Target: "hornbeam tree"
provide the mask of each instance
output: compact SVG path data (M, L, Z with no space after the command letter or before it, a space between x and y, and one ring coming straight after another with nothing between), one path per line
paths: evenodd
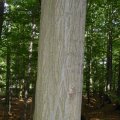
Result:
M34 116L34 120L80 120L81 110L82 85L83 65L83 58L84 38L85 21L86 7L86 0L42 0L41 7L41 15L40 36L38 52L38 73L36 87L35 109Z

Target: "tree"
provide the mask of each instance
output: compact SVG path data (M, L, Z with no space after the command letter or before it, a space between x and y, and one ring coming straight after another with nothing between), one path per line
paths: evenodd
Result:
M26 114L28 113L28 102L27 104L28 97L32 97L36 80L37 73L36 69L37 65L37 48L38 44L39 26L39 6L38 1L33 0L23 1L24 0L18 1L13 1L9 0L5 1L4 20L3 25L1 24L1 20L2 10L3 2L4 0L0 1L0 31L2 28L2 32L0 46L0 86L2 86L2 93L4 97L6 94L6 105L5 103L6 111L5 116L7 120L8 118L7 113L14 112L12 111L14 110L9 108L13 108L13 104L14 99L10 99L16 97L21 98L25 98L25 108L22 113L25 119L30 115ZM27 97L26 94L24 94L27 89ZM27 85L24 84L27 83Z
M3 20L4 8L4 0L0 0L0 39L1 37L2 28Z
M34 120L80 120L81 110L82 85L82 77L83 71L82 73L83 63L83 50L84 40L83 42L84 37L85 19L85 11L86 1L84 0L58 0L60 1L52 0L43 0L41 6L41 23L39 47L38 62L38 74L36 86L36 96L35 105Z
M112 4L109 5L108 3L108 18L106 19L110 20L108 22L107 30L108 28L108 32L107 47L107 62L106 66L107 70L106 72L107 82L107 89L108 91L111 90L112 82L112 73L113 75L112 70L112 45L113 37L112 33L113 29L112 20L113 15Z
M118 83L117 94L119 97L120 93L120 56L119 54L119 58L118 71Z
M6 109L7 107L6 111L8 113L9 112L10 114L10 86L9 88L10 84L10 49L8 44L7 49L7 57L6 60L7 66L6 70L7 68L6 79ZM7 117L7 116L6 115L6 117Z

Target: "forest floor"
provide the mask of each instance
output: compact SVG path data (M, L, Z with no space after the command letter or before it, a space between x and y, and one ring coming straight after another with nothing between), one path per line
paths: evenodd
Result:
M32 99L30 98L26 101L26 105L25 102L23 99L13 98L12 97L11 108L10 112L7 112L5 104L5 98L1 97L0 98L0 120L30 120L32 109Z
M106 102L103 106L102 103L99 99L99 97L95 96L97 97L91 97L90 100L89 105L88 102L87 97L84 97L83 95L82 106L82 113L85 117L86 119L84 120L120 120L120 110L118 109L116 109L116 105L114 103L110 103Z
M85 117L86 119L84 120L120 120L120 110L116 110L116 105L112 103L107 103L107 101L104 105L104 107L101 103L101 101L100 101L98 96L94 97L91 97L90 100L89 105L88 102L87 97L83 96L82 105L82 113ZM30 120L30 119L32 112L32 98L30 98L26 101L26 105L25 102L23 99L13 98L12 97L11 107L11 111L10 113L6 112L5 99L4 97L0 97L0 120ZM24 106L27 105L27 107Z

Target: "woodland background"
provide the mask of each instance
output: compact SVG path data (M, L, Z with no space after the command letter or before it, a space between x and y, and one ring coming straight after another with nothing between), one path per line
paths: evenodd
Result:
M37 74L37 68L38 46L39 33L40 19L40 1L30 0L25 1L23 0L7 0L4 4L3 8L3 1L1 0L0 3L0 64L0 88L1 104L5 106L5 110L10 112L12 108L12 102L13 98L23 98L25 102L24 108L27 109L26 107L28 98L34 98ZM98 1L92 0L88 0L87 6L86 25L85 37L84 68L83 99L84 97L83 103L86 100L85 104L91 104L91 99L96 98L96 96L100 96L98 102L95 107L101 108L106 101L113 103L120 109L120 0L108 0L110 1L104 0L105 1L97 0ZM30 112L32 113L34 108L34 99L33 99L33 104L31 103L32 108ZM4 101L3 98L7 98Z

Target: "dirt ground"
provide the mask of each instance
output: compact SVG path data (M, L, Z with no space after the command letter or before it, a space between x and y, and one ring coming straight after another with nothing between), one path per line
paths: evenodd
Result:
M99 100L97 99L99 98L94 98L93 96L90 100L90 102L91 103L87 104L87 98L85 97L83 97L82 108L82 114L84 115L86 119L84 120L120 120L120 110L116 110L116 105L112 103L108 104L109 103L104 104L104 106L101 106L101 104Z
M97 98L99 97L94 98L93 96L90 100L90 102L88 105L87 99L84 95L83 97L82 106L82 115L84 115L86 119L84 120L120 120L120 110L116 110L116 105L112 103L108 104L107 102L104 106L101 106L101 103L99 99ZM30 98L26 101L27 104L25 104L25 102L23 99L13 98L12 97L11 108L10 112L9 114L6 110L5 102L5 98L1 97L0 100L0 120L29 120L31 119L32 111L32 98ZM26 107L24 106L26 105Z
M26 105L25 102L23 99L13 98L12 99L10 112L7 112L6 109L5 100L6 99L2 98L0 100L0 120L30 120L32 109L32 99L30 98L26 101Z

